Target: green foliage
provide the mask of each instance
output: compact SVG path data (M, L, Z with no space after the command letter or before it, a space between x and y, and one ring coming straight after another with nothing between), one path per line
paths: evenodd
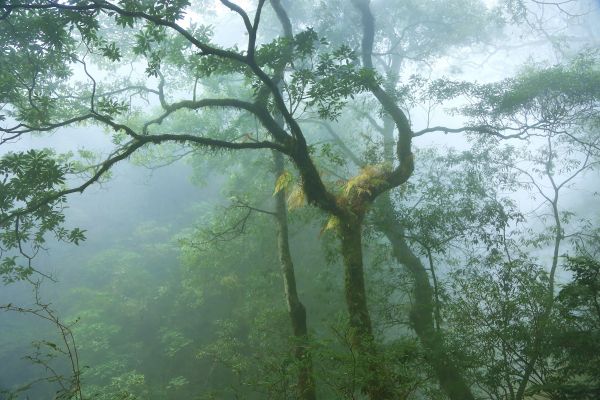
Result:
M139 400L148 398L149 393L147 389L144 375L133 371L112 378L109 385L104 387L101 389L91 385L89 389L92 393L91 398L101 400ZM94 390L101 390L98 392L94 393Z
M328 53L320 53L314 69L301 68L294 71L287 87L291 101L298 104L305 99L307 107L316 106L320 118L335 120L341 115L341 111L349 99L354 99L354 96L367 90L370 85L381 82L379 78L373 70L358 67L356 54L345 45Z
M161 341L163 345L164 350L169 357L173 357L180 351L187 346L193 342L189 339L185 338L183 334L179 331L166 328L161 328L160 335L161 333ZM173 378L179 382L181 377L177 378Z
M573 318L594 319L600 322L600 309L597 309L597 304L600 293L600 262L589 257L583 255L576 257L568 257L566 261L566 269L574 274L572 282L564 286L560 292L558 297L560 301L568 307L571 311ZM591 314L586 313L591 312Z
M1 256L6 252L16 252L20 256L9 256L1 260L2 278L6 283L24 279L34 272L31 261L40 248L44 246L48 234L53 234L57 240L77 244L85 239L84 231L78 228L70 229L63 228L64 218L63 209L66 198L59 193L64 186L66 177L72 170L71 164L59 164L51 150L30 150L26 152L5 154L0 160L0 175L4 176L0 184L0 232ZM17 257L24 258L26 266L21 264Z
M169 21L176 21L182 18L185 14L185 8L191 4L188 0L160 0L151 2L147 1L137 1L119 0L118 5L128 12L136 12L143 13ZM118 23L124 26L131 26L132 17L122 16L116 13L109 13L109 16L114 16Z
M99 112L109 116L113 116L118 115L124 113L129 110L128 104L123 101L118 100L110 98L102 97L96 102L96 106Z
M494 398L503 398L501 393L508 391L515 391L519 385L520 373L525 364L530 361L528 350L534 337L534 333L542 318L547 299L546 290L548 277L543 269L524 256L518 259L506 260L502 254L493 250L486 258L479 260L472 260L468 269L460 269L452 273L451 288L451 301L446 307L446 320L449 326L448 335L452 348L458 349L463 358L461 361L471 377L487 393L492 393ZM544 349L546 356L550 349L545 344Z
M553 356L558 367L557 371L549 377L548 381L536 389L549 393L559 399L596 399L600 393L600 356L600 309L598 305L600 301L600 263L588 254L582 254L575 257L567 257L566 262L566 269L574 274L571 281L562 287L557 297L558 303L558 308L562 322L553 338L551 343Z
M545 68L534 65L524 69L517 77L504 80L498 83L482 85L472 85L464 83L445 84L451 87L450 95L462 92L479 100L472 106L467 106L461 110L467 115L482 120L492 126L501 125L506 118L511 119L533 117L536 122L534 128L550 128L558 126L575 130L578 126L585 125L597 112L600 101L600 72L597 55L593 53L583 53L566 65L557 65Z
M487 250L500 245L503 233L509 224L517 223L523 219L514 201L507 197L498 196L498 192L504 190L510 191L514 181L512 175L493 165L486 165L482 161L488 158L490 154L473 151L460 152L449 151L443 155L434 150L425 150L416 154L425 167L397 195L397 199L410 207L400 209L398 215L407 233L418 245L435 253L446 253L448 243L454 240L466 239L475 245L485 246Z
M597 262L588 258L566 259L573 276L550 307L555 271L548 272L535 252L546 254L549 242L565 240L568 228L579 227L578 214L560 209L560 223L538 232L514 198L547 187L557 188L553 178L588 169L587 160L596 157L600 79L597 56L591 53L552 67L529 66L516 77L489 84L428 78L428 72L453 61L468 64L461 51L489 41L506 20L477 0L370 1L376 23L372 48L364 49L377 69L366 68L358 52L368 40L353 1L287 2L295 33L294 37L272 37L273 11L266 2L255 49L222 44L210 25L188 24L186 17L206 16L207 2L192 5L187 0L142 0L49 2L37 0L23 3L0 3L0 140L19 132L47 132L82 121L102 123L114 133L112 154L153 168L191 154L196 181L207 180L208 171L219 170L217 181L226 180L225 208L199 213L198 227L177 235L182 265L177 264L170 228L145 223L127 241L109 251L86 255L85 268L70 269L66 280L74 289L57 294L76 326L82 360L86 360L87 395L100 399L230 398L293 399L298 373L305 364L293 354L300 341L292 335L282 287L272 194L288 191L290 238L300 297L308 310L310 334L305 344L314 361L319 398L354 399L383 371L399 398L443 398L433 378L436 354L412 337L407 313L418 287L393 259L388 241L372 226L379 221L398 224L404 240L431 266L421 272L435 285L435 310L446 317L428 328L450 350L446 362L456 362L470 381L497 399L517 388L520 374L531 360L548 385L527 387L530 393L546 391L568 398L596 395L597 358L583 351L597 348ZM388 110L396 104L415 130L434 107L450 103L472 126L463 131L558 140L557 147L522 152L484 137L468 152L414 150L420 167L408 183L390 197L388 214L374 212L366 216L364 257L375 336L358 336L346 318L331 319L344 308L339 250L331 235L323 235L325 250L318 245L321 216L307 206L301 180L287 168L274 182L270 157L216 151L223 142L232 147L273 141L292 157L299 167L307 163L328 189L328 205L370 197L374 186L385 185L393 169L394 128ZM0 163L0 274L6 283L30 278L35 269L30 262L50 237L77 244L85 239L84 230L65 228L66 199L61 193L74 173L96 171L101 160L84 150L78 163L47 150L4 154ZM195 136L195 145L184 147L187 138L126 153L128 146L160 134ZM315 119L341 122L329 131L304 128L305 121ZM522 21L528 12L522 1L508 1L505 8ZM205 98L234 99L234 106L203 108ZM321 231L337 229L341 219L331 214ZM270 128L284 114L286 136ZM279 87L286 110L278 103L270 85ZM145 64L146 78L127 76ZM380 96L389 96L393 103L382 111ZM45 341L41 347L56 351L55 341ZM438 266L447 288L433 276ZM537 177L548 178L550 185L537 185ZM552 202L542 189L536 195Z

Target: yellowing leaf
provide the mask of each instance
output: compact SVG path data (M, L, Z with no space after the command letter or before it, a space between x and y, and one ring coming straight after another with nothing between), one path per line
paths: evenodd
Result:
M274 189L273 196L280 192L282 190L286 190L290 184L293 180L293 175L287 171L285 170L284 170L281 175L277 178Z
M368 165L364 167L358 175L348 180L348 181L344 187L344 193L347 197L353 190L360 194L365 192L370 194L370 188L382 182L383 181L381 177L383 170L382 166Z
M303 206L305 202L305 198L303 189L298 185L294 185L294 186L290 193L287 200L288 204L288 209L291 210L302 207Z
M334 230L338 227L340 222L338 218L334 216L330 216L325 224L321 230L320 233L324 233L326 231L330 230Z

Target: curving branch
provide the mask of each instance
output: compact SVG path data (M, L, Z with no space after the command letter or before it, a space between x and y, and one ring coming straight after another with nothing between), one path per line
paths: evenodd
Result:
M293 34L292 25L288 15L286 11L282 5L280 0L271 0L271 5L275 12L282 26L283 31L286 38L293 38Z
M67 195L84 191L91 185L97 182L117 163L128 158L136 151L142 147L149 144L159 144L167 142L188 143L194 144L204 148L233 150L242 149L269 149L284 152L284 149L279 145L275 143L266 141L256 142L231 142L185 134L140 135L135 133L131 128L114 122L106 117L99 116L95 116L95 119L105 123L117 131L125 130L128 135L133 136L132 140L119 149L103 162L99 164L97 169L92 176L79 186L55 192L34 203L28 204L27 206L5 214L0 219L0 225L4 225L11 220L30 213Z
M259 0L253 23L251 22L249 17L247 13L238 5L228 0L221 0L222 4L234 12L240 15L243 20L247 32L249 37L248 41L247 50L248 59L252 59L254 56L256 44L257 32L259 24L261 13L265 0Z
M234 3L228 0L220 0L221 3L228 8L242 17L245 26L248 33L249 35L254 29L248 15L241 7Z
M79 63L82 64L85 75L91 80L92 84L92 90L90 98L90 110L95 113L95 103L97 88L97 83L93 76L89 73L87 66L87 64L85 61L85 55L81 60L77 59L75 60Z
M414 169L414 163L411 145L413 134L408 117L397 105L395 99L380 86L375 79L370 79L367 85L372 93L393 120L398 132L398 138L396 146L396 153L399 163L398 167L390 174L386 178L386 184L381 185L373 190L373 199L382 192L398 186L408 180ZM375 31L375 20L369 6L369 0L351 0L361 15L363 30L363 35L361 51L363 66L369 69L373 69L372 57Z

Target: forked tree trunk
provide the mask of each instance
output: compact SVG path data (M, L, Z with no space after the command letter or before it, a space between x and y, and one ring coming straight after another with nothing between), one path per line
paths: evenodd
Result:
M277 239L280 264L289 316L294 337L294 354L298 369L297 384L298 398L304 400L316 400L316 395L313 371L312 360L308 346L308 335L306 310L299 298L297 291L294 267L290 252L285 191L281 190L275 195L276 201ZM276 179L284 172L284 165L282 153L274 152L275 173Z

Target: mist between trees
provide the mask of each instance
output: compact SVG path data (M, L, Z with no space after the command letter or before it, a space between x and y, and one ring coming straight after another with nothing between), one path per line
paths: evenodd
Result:
M600 151L600 7L597 1L477 0L188 1L0 0L0 311L0 399L370 399L497 399L600 399L600 209L598 200Z

